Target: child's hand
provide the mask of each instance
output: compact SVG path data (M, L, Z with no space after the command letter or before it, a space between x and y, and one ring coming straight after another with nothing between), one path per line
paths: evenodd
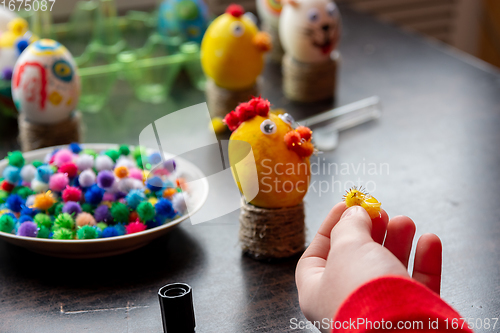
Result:
M403 216L394 217L389 222L386 212L381 209L381 217L372 220L363 208L356 206L346 209L345 203L339 203L331 211L321 226L312 242L299 260L296 271L296 277L300 306L306 318L312 321L320 321L324 318L332 319L341 303L355 290L365 283L375 278L390 275L410 278L407 267L416 227L410 218ZM418 240L414 263L413 278L439 294L440 290L442 245L439 238L433 234L425 234Z

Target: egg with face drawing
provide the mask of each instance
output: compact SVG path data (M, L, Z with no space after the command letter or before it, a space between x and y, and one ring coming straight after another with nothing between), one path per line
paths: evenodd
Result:
M12 80L12 96L17 109L25 115L26 119L32 122L42 124L50 124L60 122L68 118L75 109L80 95L80 79L74 59L68 50L58 42L48 39L43 39L29 45L20 56L14 68Z
M306 63L313 63L327 61L330 57L331 53L337 46L340 37L341 27L341 20L339 10L333 1L329 0L288 0L284 3L280 18L279 32L282 45L286 53L296 60Z

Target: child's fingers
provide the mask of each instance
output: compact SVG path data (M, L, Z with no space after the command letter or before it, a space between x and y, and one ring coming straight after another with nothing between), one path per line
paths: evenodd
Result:
M382 244L384 240L386 234L388 222L389 221L388 214L383 210L381 210L380 213L380 217L379 217L372 219L372 237L374 241L380 244Z
M384 246L400 260L403 265L407 268L413 240L416 229L414 222L409 217L403 216L397 216L390 220L387 226L387 234Z
M344 212L335 228L333 228L330 238L330 249L337 245L341 247L351 245L357 246L360 244L374 241L373 240L372 235L372 221L365 209L359 206L354 206L349 208Z
M434 234L424 234L419 238L417 245L414 264L413 274L413 278L426 286L438 294L440 294L440 289L442 265L442 245L439 237Z
M340 202L333 207L321 225L318 230L318 234L325 235L328 239L330 236L331 231L337 223L344 212L347 208L345 204L345 202Z

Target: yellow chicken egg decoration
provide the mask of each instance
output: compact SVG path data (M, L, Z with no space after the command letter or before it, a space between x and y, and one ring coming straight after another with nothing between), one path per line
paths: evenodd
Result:
M240 90L248 88L254 85L263 68L264 62L263 54L271 49L271 41L269 35L264 32L260 32L252 19L245 15L243 9L240 5L232 4L227 8L226 12L214 20L208 28L203 38L201 45L201 61L202 67L206 75L214 81L217 86L230 90Z
M75 110L80 94L80 79L75 61L69 51L62 45L56 41L49 39L41 39L29 45L16 62L12 79L12 94L16 107L29 121L39 124L53 124L68 119Z
M266 208L278 208L295 206L301 203L308 190L310 174L310 164L309 159L315 150L311 141L312 137L312 131L303 125L297 127L292 117L288 114L277 115L269 112L270 102L264 99L257 97L245 103L240 103L235 110L226 115L224 121L232 132L230 140L229 158L232 166L240 160L239 151L231 148L231 142L242 141L250 144L254 156L259 183L259 193L249 202L254 206ZM252 168L238 167L237 175L233 175L238 186L242 191L241 178L252 177Z

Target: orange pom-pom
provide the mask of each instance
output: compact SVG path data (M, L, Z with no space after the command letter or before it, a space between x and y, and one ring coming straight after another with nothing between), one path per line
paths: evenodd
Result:
M75 220L77 226L80 227L84 226L85 225L96 225L96 221L94 217L89 213L85 212L81 212L83 213L78 214Z
M287 133L286 133L284 137L285 144L287 145L288 149L292 149L296 146L301 142L301 138L299 133L295 131L291 131Z
M172 197L173 195L177 193L177 190L174 188L169 188L165 189L163 193L163 197L168 199Z
M45 211L49 209L56 203L56 199L53 196L49 190L48 192L39 194L35 196L33 207Z
M125 166L120 166L116 168L115 168L114 172L117 177L121 179L124 178L128 177L129 173L128 168Z
M307 141L309 141L310 140L312 136L312 132L308 127L304 126L300 126L296 128L296 130L300 135L301 138Z
M187 191L187 186L186 182L184 178L180 178L176 179L177 188L178 187L180 187L183 191Z

